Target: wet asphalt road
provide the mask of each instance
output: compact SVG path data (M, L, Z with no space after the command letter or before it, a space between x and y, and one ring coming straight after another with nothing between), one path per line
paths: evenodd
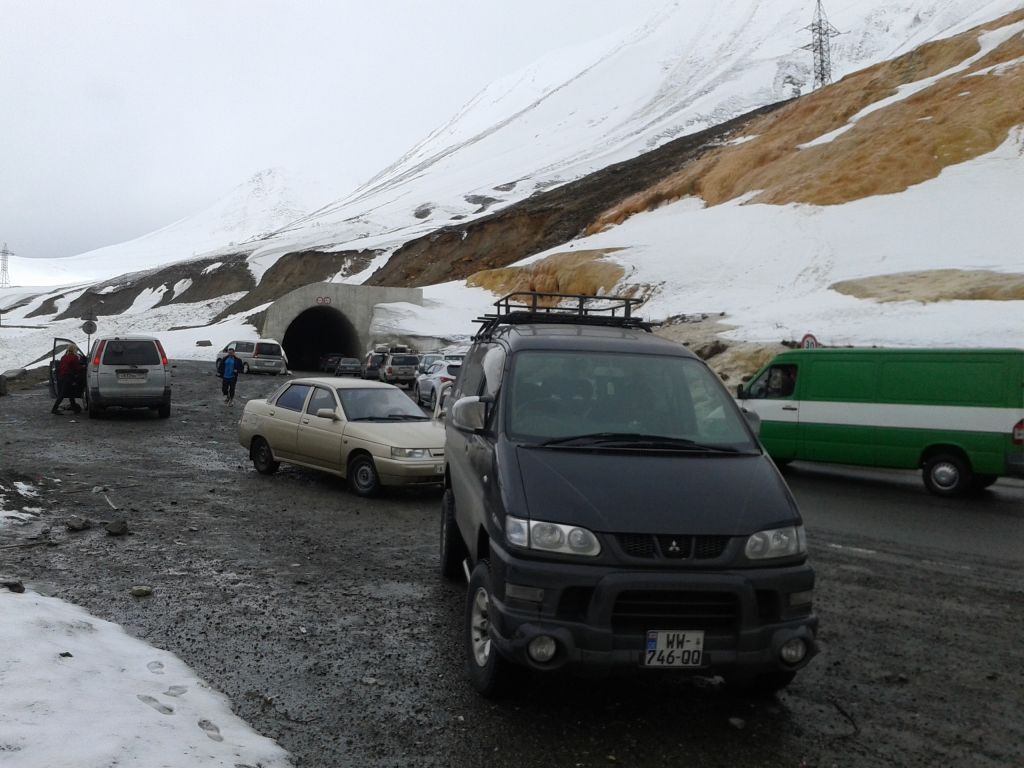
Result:
M211 364L180 363L175 370L173 416L164 422L147 412L122 412L94 421L68 415L51 416L44 385L0 399L0 478L29 480L41 488L45 510L36 524L0 530L0 571L78 605L177 655L229 698L237 714L290 751L297 766L854 766L1024 766L1024 579L1020 573L1024 485L1001 482L980 498L946 503L926 496L916 475L797 466L787 475L805 513L819 583L817 598L823 652L786 692L769 701L745 700L708 683L665 676L587 680L564 677L525 680L502 702L479 700L462 677L461 620L464 588L443 583L437 575L437 492L391 492L372 500L357 499L334 477L285 467L274 477L257 476L235 436L240 408L222 404ZM70 534L60 522L72 513L103 521L125 515L134 534L116 539L97 529ZM262 396L284 380L245 376L239 386L239 398ZM137 583L154 587L153 597L134 599L128 592Z

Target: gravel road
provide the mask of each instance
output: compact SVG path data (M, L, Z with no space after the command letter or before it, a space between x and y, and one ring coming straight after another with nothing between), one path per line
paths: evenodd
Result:
M566 676L523 680L507 699L494 703L478 699L463 678L460 626L464 588L443 583L436 572L438 492L390 492L370 501L354 497L336 478L287 467L271 478L257 475L235 437L241 408L222 404L212 364L181 362L175 366L172 416L161 421L152 412L112 412L102 420L50 413L45 385L20 386L0 401L0 482L29 481L39 488L41 513L26 524L0 523L0 571L124 626L131 633L176 654L231 700L236 713L291 752L296 766L773 766L1024 766L1024 578L1011 563L902 544L879 555L873 533L808 534L819 581L817 600L823 652L786 692L766 701L733 696L712 681L650 676L582 680ZM71 514L102 522L125 517L131 535L112 537L99 526L73 533L63 523ZM263 396L283 380L250 376L239 383L239 399ZM153 596L138 599L129 592L136 585L152 586Z

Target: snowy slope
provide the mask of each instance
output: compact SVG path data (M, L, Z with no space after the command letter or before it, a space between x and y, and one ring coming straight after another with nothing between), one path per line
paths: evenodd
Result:
M348 198L326 207L282 231L281 239L293 245L330 248L393 247L438 227L482 215L541 190L635 156L679 136L707 128L761 106L808 91L813 83L810 53L799 49L810 41L813 0L743 0L723 4L717 0L677 0L624 34L554 54L487 87L443 126ZM832 41L834 79L907 51L929 40L949 36L1022 6L1020 0L933 0L911 4L886 0L854 0L834 9L830 21L846 33ZM276 238L267 253L283 252ZM494 200L482 210L481 198Z
M10 264L11 281L17 286L38 286L78 284L92 282L191 258L210 251L222 250L226 252L243 250L235 247L264 236L304 213L323 200L322 193L307 181L293 178L282 169L268 169L258 173L203 211L133 240L97 249L71 257L44 260L13 257ZM10 305L9 294L5 292L0 297L0 306Z

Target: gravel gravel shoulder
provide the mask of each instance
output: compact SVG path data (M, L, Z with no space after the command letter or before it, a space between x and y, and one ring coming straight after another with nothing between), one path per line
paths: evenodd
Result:
M562 676L523 679L505 700L479 700L463 678L460 628L465 588L440 581L437 563L439 493L391 491L369 501L350 494L338 478L286 467L273 477L258 476L236 438L241 405L224 406L211 364L180 362L175 365L172 418L160 421L152 412L114 412L100 421L68 414L53 417L44 384L25 385L0 400L0 482L23 480L38 488L40 513L24 523L0 523L0 573L78 605L179 656L229 699L236 713L291 752L296 766L806 766L1007 766L1024 764L1024 644L1024 584L1017 569L982 560L950 562L936 553L909 549L867 559L862 538L837 539L845 547L823 546L811 532L823 652L786 692L766 701L732 695L713 681L654 676L584 679ZM263 396L284 380L249 376L239 383L239 400ZM71 514L92 520L93 527L73 533L63 523ZM100 523L125 518L130 533L112 537ZM130 594L140 584L153 589L147 598Z

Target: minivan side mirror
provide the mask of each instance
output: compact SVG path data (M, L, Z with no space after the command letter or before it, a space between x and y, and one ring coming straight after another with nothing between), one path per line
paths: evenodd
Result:
M761 428L761 418L758 413L742 408L741 410L748 423L755 435L759 436Z
M459 400L450 408L451 422L456 428L476 432L482 430L485 424L487 404L479 397L471 396Z

